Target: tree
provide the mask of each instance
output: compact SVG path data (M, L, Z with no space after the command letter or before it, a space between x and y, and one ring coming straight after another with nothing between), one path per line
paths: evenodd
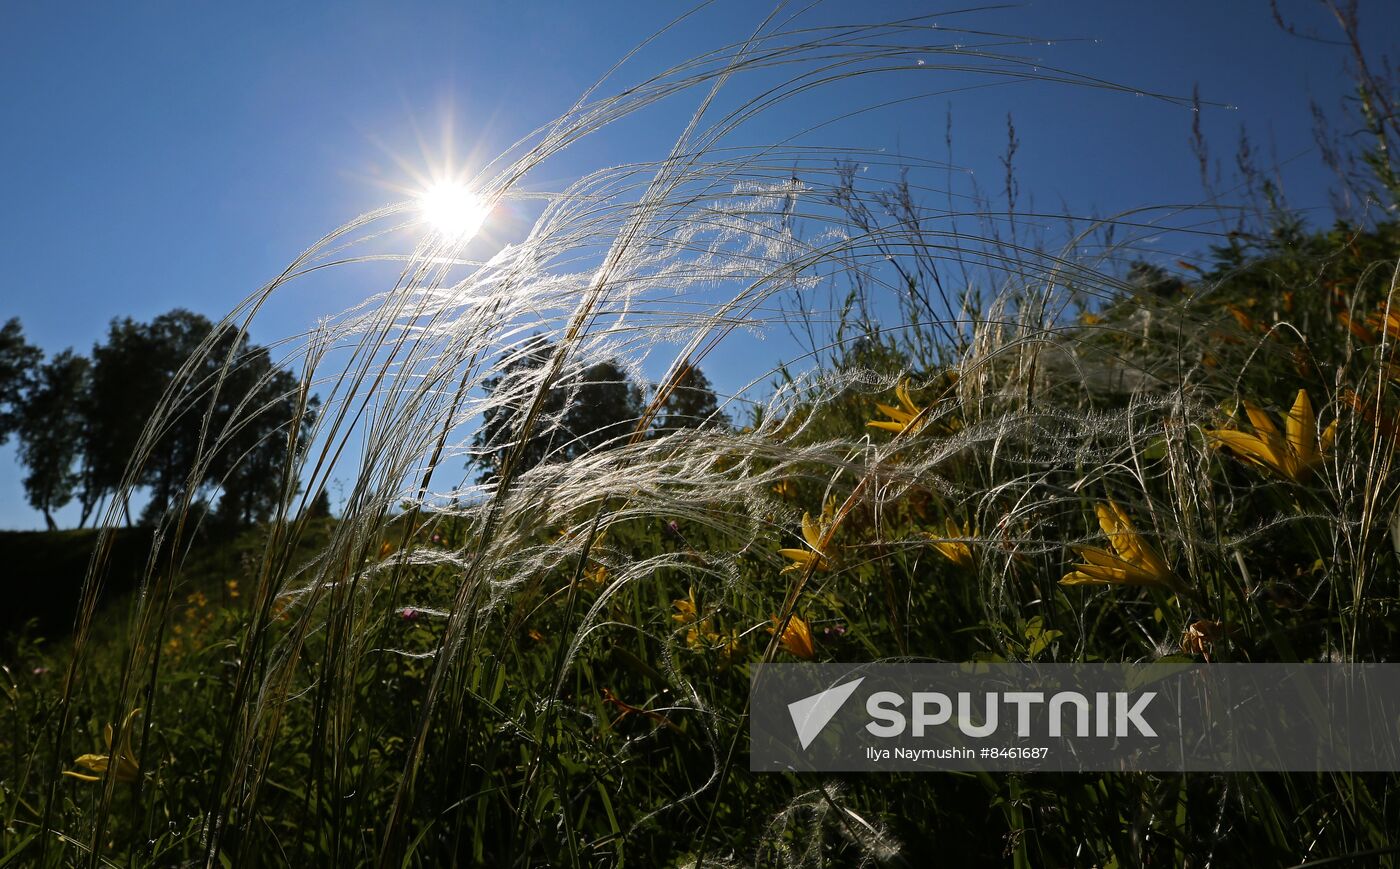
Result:
M632 431L642 411L642 396L614 359L596 363L574 375L549 384L541 412L522 447L517 472L530 469L546 460L569 460L615 443ZM537 335L508 363L499 375L485 381L486 390L498 401L485 411L482 424L473 438L474 462L482 471L482 481L498 480L507 457L520 437L523 423L545 368L554 351L553 343Z
M23 482L29 504L41 511L50 530L57 529L51 513L69 502L79 481L75 466L81 449L84 420L83 407L90 367L89 361L68 349L60 353L40 368L22 407L18 427L20 461L29 470Z
M304 517L312 520L333 518L333 514L328 490L322 488L305 510Z
M1141 260L1137 260L1130 264L1126 277L1126 282L1137 291L1149 293L1166 298L1176 296L1186 289L1186 282L1172 275L1163 267Z
M138 452L147 425L187 363L192 366L172 397L153 442L144 445L149 457L132 482L149 487L152 498L142 521L159 516L193 483L192 499L215 485L222 491L217 515L225 521L240 524L265 519L281 495L288 425L311 426L316 401L308 401L308 412L298 417L298 385L291 373L274 365L266 349L252 345L232 327L216 331L208 318L178 308L143 324L128 318L112 321L106 342L94 346L91 382L83 440L85 497L93 500L120 490L130 458ZM203 458L208 460L203 474L192 480L191 472Z
M7 442L9 434L15 431L19 424L24 397L34 377L34 370L42 361L42 351L25 341L19 318L11 318L0 329L0 446Z
M718 402L709 379L699 368L691 366L686 369L657 414L656 433L665 434L684 429L728 425L729 419L720 412Z
M644 407L640 389L630 383L626 373L614 359L593 364L579 374L573 384L566 383L563 388L573 396L560 427L563 457L571 458L615 445L632 433Z
M283 493L289 426L298 425L304 436L313 423L318 404L314 396L309 399L306 413L297 419L298 382L291 372L275 367L266 348L249 346L245 342L236 367L229 373L223 394L231 401L221 401L215 417L218 422L233 425L213 469L222 492L215 514L216 520L230 527L270 520ZM246 401L241 410L233 403Z
M137 450L147 423L178 371L213 328L206 318L178 308L145 325L128 318L112 321L106 342L94 346L90 397L84 441L85 470L84 485L94 499L120 490L128 463ZM152 453L154 459L136 482L152 484L155 509L164 509L176 487L176 468L186 465L190 445L183 435L192 414L168 421L159 449Z

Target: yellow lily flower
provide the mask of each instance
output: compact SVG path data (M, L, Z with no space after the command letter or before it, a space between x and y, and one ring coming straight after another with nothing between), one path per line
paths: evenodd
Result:
M132 721L141 709L134 709L123 722L115 753L112 748L113 738L112 727L108 723L104 728L104 738L109 754L83 754L75 759L75 765L84 768L90 772L63 771L63 775L87 782L96 782L101 780L103 774L114 764L113 774L118 782L133 783L140 781L141 776L140 765L131 747Z
M924 410L913 403L908 391L908 379L904 378L896 387L896 396L900 407L896 407L877 403L878 410L890 419L870 421L867 426L891 431L897 434L917 434L927 422L927 417L915 423L915 419Z
M1124 510L1113 501L1096 505L1096 511L1101 528L1108 537L1112 551L1093 547L1077 546L1073 548L1085 563L1072 565L1072 570L1061 579L1060 584L1068 586L1099 584L1147 586L1157 585L1176 586L1176 578L1165 561L1136 531Z
M698 608L695 598L693 588L689 588L687 598L673 600L673 607L677 612L672 615L672 620L682 624L691 623L697 618Z
M688 589L687 598L673 600L673 606L677 611L672 617L673 621L690 626L686 634L686 644L693 649L699 649L708 643L713 643L719 640L720 636L713 628L710 619L698 620L699 610L692 587Z
M1205 433L1215 445L1227 448L1242 460L1295 482L1305 482L1324 459L1334 440L1336 427L1335 420L1318 436L1312 404L1306 390L1300 389L1285 422L1285 431L1281 434L1271 415L1251 402L1245 400L1244 407L1254 430L1253 434L1233 429L1210 430Z
M741 651L741 637L736 629L731 628L725 633L716 637L718 644L718 662L721 668L731 665Z
M1392 339L1400 339L1400 311L1387 307L1383 302L1371 319L1372 323L1378 328L1384 331L1386 335Z
M601 588L607 585L609 580L609 573L607 569L603 564L591 563L583 570L582 579L586 585L596 588Z
M966 525L960 526L950 517L945 520L945 528L946 538L931 533L927 534L935 548L946 558L961 568L968 569L974 566L973 553L965 538L971 536Z
M784 650L796 657L806 660L812 659L815 655L814 645L809 625L797 615L793 613L780 637L780 643ZM773 616L769 632L775 633L780 620L777 616Z
M796 570L805 570L815 562L817 570L829 570L828 551L822 545L823 532L833 523L836 503L834 497L828 499L818 520L805 511L802 522L802 534L810 549L785 548L778 550L778 554L792 561L783 571L784 573Z

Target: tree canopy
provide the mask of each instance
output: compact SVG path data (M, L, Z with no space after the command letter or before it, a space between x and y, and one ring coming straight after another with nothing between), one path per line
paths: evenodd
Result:
M15 431L18 425L23 398L34 376L34 370L42 357L42 351L25 341L19 318L11 318L0 329L0 445L6 443L10 434Z
M302 408L300 385L293 373L276 365L266 348L253 345L243 333L178 308L144 323L128 317L111 321L106 338L93 346L91 361L66 349L44 364L40 351L25 344L17 321L10 321L0 333L0 411L13 407L13 429L19 432L28 500L54 528L53 512L78 496L84 525L98 503L123 491L124 484L146 487L149 497L144 519L156 517L184 493L195 499L218 495L215 517L223 524L240 525L268 519L284 490L289 429L296 425L303 434L315 418L316 400L310 397ZM163 407L159 430L147 430L151 419ZM121 505L130 522L129 505Z
M547 461L564 461L621 443L635 428L646 407L649 395L631 381L618 362L610 359L595 363L548 386L538 415L519 451L516 472L527 470ZM473 438L473 463L480 469L482 482L498 480L517 441L527 413L556 345L536 335L484 385L492 402L483 413L483 421ZM649 435L658 435L709 424L726 424L709 381L697 367L688 370L658 410Z
M62 507L71 500L80 480L76 465L80 455L85 419L85 399L90 373L90 361L65 349L42 365L23 405L18 426L20 462L29 470L23 482L29 504L43 513L47 527L52 531L57 527L51 512Z

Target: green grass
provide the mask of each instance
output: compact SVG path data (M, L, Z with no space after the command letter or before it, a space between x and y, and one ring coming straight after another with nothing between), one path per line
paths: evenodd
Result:
M744 865L919 865L934 853L951 865L1252 866L1351 856L1395 863L1399 780L1393 774L753 775L744 769L749 666L769 660L1390 661L1397 651L1400 392L1384 318L1393 299L1400 234L1393 223L1307 234L1291 223L1183 266L1178 282L1124 280L1138 237L1098 246L1004 237L993 213L976 229L920 210L911 183L882 183L801 144L731 146L731 121L831 79L941 67L923 20L831 30L777 23L742 42L578 106L485 169L472 185L488 203L534 197L519 182L578 136L664 98L756 73L760 83L725 117L705 98L672 153L652 164L605 168L552 197L532 236L486 263L459 263L455 245L432 238L405 256L398 286L318 328L300 349L297 400L324 399L307 439L287 438L285 478L305 481L305 492L284 492L278 521L228 543L204 537L193 495L161 519L155 552L125 531L83 577L72 634L19 635L8 656L0 735L5 860L20 865ZM733 399L738 424L652 436L644 413L627 436L573 459L525 467L510 446L487 487L448 479L482 417L509 407L519 444L564 419L550 389L605 359L662 368L648 412L687 371L727 351L734 330L789 327L810 351ZM1338 424L1307 473L1273 474L1224 447L1219 431L1251 429L1238 410L1246 399L1281 418L1305 390L1319 431ZM1145 585L1065 585L1081 547L1113 548L1099 518L1111 500L1160 558ZM225 321L241 328L298 274L380 256L373 244L410 205L370 213L323 239ZM236 400L217 368L190 364L152 424ZM7 538L31 572L62 568L69 583L92 540L80 536ZM96 783L63 776L81 754L106 753L106 725L135 757ZM550 351L539 377L504 395L489 388L537 333ZM906 377L918 424L898 434L871 426ZM337 476L350 481L337 521L294 519ZM190 478L198 484L238 430L212 426ZM957 51L946 63L1000 76L1013 60ZM133 469L153 459L153 434L133 456ZM779 551L806 547L824 556L792 559Z
M353 582L298 594L348 523L326 520L302 533L282 591L256 619L259 561L274 528L190 548L163 612L159 668L138 697L142 783L113 788L104 834L111 857L160 864L198 859L230 726L242 657L256 636L265 686L274 685L261 752L249 756L256 802L232 802L222 847L237 862L374 863L397 805L403 831L393 860L407 864L681 864L704 846L717 862L814 863L910 859L934 849L954 862L1002 861L1028 865L1278 864L1393 848L1398 779L1392 775L1180 775L1140 774L752 775L723 761L735 741L742 757L748 664L768 654L791 660L796 646L772 649L769 627L795 583L777 549L803 546L799 520L831 498L850 504L831 539L829 568L806 576L794 610L810 627L816 659L1317 661L1388 659L1400 629L1396 553L1385 530L1368 535L1358 523L1373 491L1385 516L1396 507L1388 456L1396 440L1366 420L1400 409L1392 384L1357 412L1324 397L1365 384L1382 360L1336 317L1336 309L1371 310L1383 296L1364 255L1341 256L1308 282L1291 283L1303 250L1200 284L1213 292L1114 304L1070 335L1083 364L1152 366L1159 344L1120 324L1146 307L1215 356L1158 398L1042 381L1007 401L971 391L975 376L1007 376L994 362L936 378L915 370L912 400L921 408L944 396L922 430L899 437L867 428L887 390L806 393L788 417L739 432L695 432L648 468L664 484L611 476L576 509L513 513L500 519L511 545L485 570L472 626L440 675L442 697L424 718L450 620L481 533L469 510L403 513L357 544L361 570ZM64 751L50 743L69 645L20 643L11 659L4 750L10 849L33 855L46 778L80 752L101 750L102 724L117 721L134 601L119 593L99 608L93 633L69 701L77 714ZM1296 483L1239 462L1202 433L1229 424L1230 387L1285 410L1296 388L1314 392L1323 421L1340 416L1340 435L1315 477ZM1061 587L1075 540L1102 546L1092 505L1110 497L1124 504L1141 533L1172 565L1186 590ZM90 534L7 535L13 563L56 564L68 552L65 582L76 581ZM62 780L51 827L79 831L93 822L102 786ZM869 432L880 448L862 462L833 472L833 447ZM949 518L968 527L969 560L958 562L934 547ZM1183 648L1188 625L1203 619L1231 626L1202 647ZM899 369L897 347L859 362ZM1310 332L1269 330L1285 313ZM290 642L298 643L295 666L276 669ZM706 490L744 493L736 502L716 503ZM1260 313L1247 322L1229 312L1244 305ZM1392 226L1364 239L1394 239ZM675 602L694 598L693 617Z

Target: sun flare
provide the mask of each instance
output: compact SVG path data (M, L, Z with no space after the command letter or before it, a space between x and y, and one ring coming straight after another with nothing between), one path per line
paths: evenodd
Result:
M439 182L419 194L418 201L423 221L446 240L460 242L468 241L477 234L489 213L489 209L481 198L466 186L457 182Z

